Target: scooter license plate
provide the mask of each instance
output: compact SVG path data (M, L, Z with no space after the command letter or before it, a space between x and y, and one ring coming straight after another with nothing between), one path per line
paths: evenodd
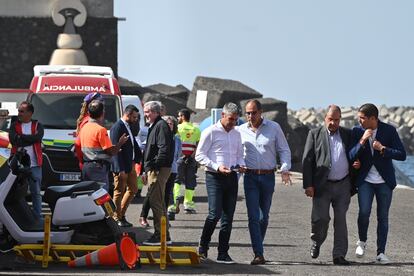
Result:
M109 201L104 203L104 207L108 216L112 217L113 215L114 209L112 205L113 203Z
M63 181L80 181L81 179L81 174L79 173L62 173L64 174L60 174L60 180Z

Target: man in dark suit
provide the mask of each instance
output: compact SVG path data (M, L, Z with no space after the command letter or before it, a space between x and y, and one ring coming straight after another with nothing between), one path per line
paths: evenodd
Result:
M303 160L303 186L305 190L305 194L313 199L311 222L312 231L311 238L313 242L310 253L312 258L319 257L320 247L326 238L330 219L329 212L331 203L334 211L334 234L333 261L335 265L349 265L349 263L345 258L348 247L346 216L350 201L352 186L350 176L350 171L352 167L348 158L347 153L351 144L351 131L339 126L341 115L341 111L339 107L335 105L330 105L325 118L325 125L309 131L304 151Z
M113 200L117 210L114 213L114 218L120 227L130 227L133 225L126 220L125 215L127 208L134 197L138 189L136 184L137 176L135 169L135 163L141 161L142 155L139 147L131 130L131 125L135 124L139 119L139 110L133 105L128 105L125 109L122 118L117 121L111 128L110 135L112 142L115 143L125 133L128 137L128 141L121 147L121 151L113 158L112 169L114 180L114 189Z
M378 108L374 105L369 103L361 106L358 111L358 115L360 126L356 127L352 130L352 138L353 146L349 154L352 160L360 159L361 167L357 180L359 209L358 221L359 241L357 242L356 257L362 257L365 252L370 215L374 194L377 202L377 256L376 261L382 264L385 264L390 262L385 252L388 230L388 216L392 198L392 192L396 185L396 179L392 159L404 161L406 158L406 152L396 130L393 126L379 121L378 116Z

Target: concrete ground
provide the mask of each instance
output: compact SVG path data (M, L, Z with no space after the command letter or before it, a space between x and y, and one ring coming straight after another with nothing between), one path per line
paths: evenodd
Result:
M133 273L187 275L267 275L271 274L300 275L414 275L414 215L413 208L414 190L399 188L395 189L390 215L390 229L386 253L393 263L385 266L375 263L376 235L375 202L373 207L367 252L365 258L357 259L354 254L355 246L357 239L357 200L354 196L348 214L349 248L347 259L353 262L351 266L344 267L332 265L332 226L326 240L321 249L321 253L318 259L314 260L308 255L311 243L309 236L310 230L310 220L311 200L303 194L301 174L294 173L292 186L279 185L281 178L277 176L277 185L273 200L270 217L270 222L265 241L265 257L268 261L265 265L253 266L249 264L253 257L248 229L248 223L242 182L239 186L239 195L232 231L230 254L237 264L231 265L215 264L217 253L218 227L213 236L208 260L197 266L191 267L175 267L169 266L165 271L161 271L158 266L144 266ZM171 222L171 235L174 245L197 246L207 212L207 200L204 182L204 173L200 171L198 180L199 184L196 191L197 214L189 215L181 213L176 216L176 220ZM29 264L9 253L0 255L0 274L16 275L20 274L45 275L68 275L77 274L86 275L117 274L128 275L129 271L121 271L116 268L87 268L71 269L62 264L51 264L47 270L42 270L40 264ZM127 213L127 219L135 225L132 229L136 234L139 243L152 235L153 228L144 229L139 226L138 221L143 199L138 199L130 207Z

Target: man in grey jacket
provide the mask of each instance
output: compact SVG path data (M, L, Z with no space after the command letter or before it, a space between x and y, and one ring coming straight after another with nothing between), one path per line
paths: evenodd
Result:
M347 154L351 141L351 131L339 126L341 115L341 111L339 107L335 105L330 105L325 118L325 125L315 129L311 130L308 134L303 156L303 185L306 195L312 198L313 202L311 220L311 228L312 226L311 238L313 242L310 252L312 258L317 258L319 255L320 247L326 238L330 219L329 212L331 203L334 211L334 234L333 261L335 265L347 265L351 264L345 258L348 247L346 216L350 201L352 187L350 175L351 165Z

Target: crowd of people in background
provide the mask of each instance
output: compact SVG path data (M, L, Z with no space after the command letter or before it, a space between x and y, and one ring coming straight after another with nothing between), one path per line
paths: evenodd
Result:
M105 106L103 97L98 93L92 93L85 96L77 123L75 147L83 180L102 181L104 189L109 190L109 172L114 178L113 201L116 207L113 218L121 228L134 226L125 217L128 206L141 188L137 183L144 183L148 188L142 207L139 224L144 227L149 227L148 216L152 210L154 233L143 245L160 245L161 217L165 215L171 222L180 211L180 203L183 199L184 212L189 215L197 213L194 194L197 183L196 175L199 165L204 166L208 201L208 212L200 237L198 251L200 258L207 259L210 242L218 221L220 221L217 262L228 264L235 263L229 254L233 218L237 200L240 174L243 174L243 183L251 245L253 253L252 265L265 264L264 243L278 170L285 185L290 185L291 152L280 124L262 117L262 104L257 100L249 100L243 112L248 122L237 127L240 110L236 104L229 102L224 105L221 118L202 132L191 121L191 110L181 109L176 116L167 115L165 106L155 100L144 103L144 114L148 132L145 144L137 143L140 115L138 108L133 105L125 106L122 117L110 128L110 135L103 125ZM306 196L312 198L310 257L318 258L321 247L327 236L330 218L330 205L334 209L334 244L332 252L333 263L337 265L350 265L346 258L348 247L347 212L352 195L357 194L359 206L358 223L359 240L355 251L356 257L363 257L366 249L367 233L373 198L377 200L377 262L384 264L391 262L385 253L389 224L388 215L396 182L392 160L405 160L406 153L395 128L378 120L378 107L370 103L360 106L358 113L360 126L350 129L340 127L341 109L336 105L330 105L325 116L325 125L309 131L303 155L303 186ZM18 109L18 120L11 124L10 139L13 154L18 147L25 147L31 159L31 169L33 177L30 182L30 189L33 200L33 211L41 218L41 200L40 191L42 158L41 145L43 130L41 123L31 119L35 108L28 102L22 102ZM172 242L167 222L167 245ZM184 196L181 195L181 185L185 186Z

